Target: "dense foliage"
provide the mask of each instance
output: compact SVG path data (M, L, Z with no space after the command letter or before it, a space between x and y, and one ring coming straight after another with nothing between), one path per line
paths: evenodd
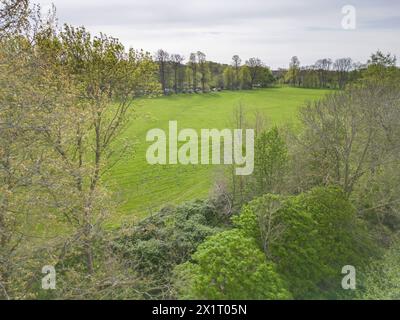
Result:
M223 219L219 218L219 213L213 202L200 200L175 207L166 207L156 214L127 229L123 236L118 238L115 242L115 248L122 253L127 267L134 270L145 278L151 279L153 288L147 293L155 297L170 297L172 293L170 286L170 279L174 267L179 264L187 261L201 243L208 237L220 231L224 228L225 224Z
M341 289L341 268L346 265L363 266L374 251L374 247L368 237L366 227L356 218L356 211L340 189L331 187L329 188L317 188L303 194L292 197L282 197L271 195L267 195L254 200L244 207L241 214L234 218L235 225L244 231L248 236L256 239L260 247L264 249L266 255L276 262L278 271L286 278L290 290L296 298L333 298Z
M400 272L400 251L399 244L396 243L387 251L383 258L375 261L368 266L362 275L361 280L360 290L358 294L358 299L385 300L400 300L400 286L398 281Z
M288 299L291 297L285 286L285 284L277 273L274 264L266 260L265 256L252 238L247 237L239 230L230 230L218 234L207 239L198 249L192 257L192 262L188 262L180 266L176 270L176 279L175 283L180 294L180 297L186 299L229 299L233 300L238 299L266 299L270 300L277 299Z

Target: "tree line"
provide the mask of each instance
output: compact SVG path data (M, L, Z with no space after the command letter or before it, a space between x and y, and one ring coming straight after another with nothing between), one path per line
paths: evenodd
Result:
M159 68L159 80L163 94L166 95L173 93L204 93L212 91L219 91L223 89L236 90L247 89L251 89L259 87L269 87L274 81L271 70L258 58L254 57L246 60L243 64L241 58L237 55L233 56L231 65L217 63L211 61L207 61L206 54L200 51L190 54L188 61L184 63L185 59L183 55L179 54L170 54L164 50L159 49L154 56Z
M183 93L206 93L211 91L230 90L248 90L256 88L265 88L275 84L309 88L343 89L349 84L361 79L364 73L368 71L368 66L377 62L383 62L388 67L396 68L396 57L378 51L372 55L370 60L365 63L354 62L351 58L341 58L334 60L327 58L319 59L315 64L308 66L302 66L297 56L292 57L287 69L272 70L260 59L256 57L250 58L243 63L239 55L234 55L230 65L207 61L206 56L203 52L191 53L187 62L185 63L185 57L180 54L170 54L164 50L159 49L154 57L158 65L159 81L163 95Z
M396 57L389 54L391 53L385 54L378 50L377 52L373 54L369 60L365 63L354 62L351 58L341 58L334 61L332 59L328 58L319 59L316 63L310 66L302 66L297 56L292 57L289 66L288 70L280 70L278 73L279 77L278 82L296 87L319 88L344 89L347 84L354 82L362 78L364 73L369 71L368 66L376 64L381 64L391 68L396 68Z

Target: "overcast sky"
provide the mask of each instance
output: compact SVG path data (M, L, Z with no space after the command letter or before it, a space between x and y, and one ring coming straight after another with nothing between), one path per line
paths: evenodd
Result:
M181 53L187 58L191 52L200 50L207 54L207 59L215 61L229 63L233 54L239 54L242 60L255 56L260 58L268 65L274 68L287 66L291 57L297 54L302 64L313 64L317 59L328 57L334 59L342 57L351 57L356 61L365 62L371 53L378 49L391 52L400 58L400 0L354 0L350 1L330 0L223 0L51 0L36 0L45 8L53 2L56 6L60 23L67 22L74 25L84 25L93 33L102 32L118 38L128 47L141 48L152 53L161 47L171 53ZM342 7L346 5L353 5L356 10L357 23L355 31L342 29Z

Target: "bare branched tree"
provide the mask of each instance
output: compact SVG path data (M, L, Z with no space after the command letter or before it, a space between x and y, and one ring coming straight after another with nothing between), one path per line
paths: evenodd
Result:
M167 70L170 59L169 53L161 49L157 51L155 58L158 63L159 67L159 71L160 81L162 89L163 94L166 95L167 93L167 83L168 75L167 77L168 70Z
M235 74L234 87L236 90L240 89L240 78L239 76L241 64L242 61L238 55L234 55L232 58L232 65L234 69Z
M399 125L400 115L400 94L396 84L390 85L380 85L376 83L371 83L362 87L351 88L347 91L331 95L321 101L309 104L301 110L301 119L305 127L305 131L298 142L301 147L295 151L296 163L301 163L302 171L297 182L298 186L304 185L307 181L312 184L339 184L349 196L361 178L369 172L376 171L390 161L400 161Z
M315 64L315 69L317 70L319 78L320 87L324 87L323 88L327 87L328 79L328 75L332 65L332 60L328 58L318 60Z
M206 86L208 79L207 77L208 69L206 58L206 55L203 53L199 51L197 53L198 64L199 66L199 71L201 75L200 82L201 80L202 89L203 93L206 92Z
M266 198L262 207L256 211L257 218L260 231L262 246L265 254L268 258L272 260L273 258L271 251L271 244L275 243L281 236L284 232L285 228L284 224L280 221L279 216L279 211L281 207L281 203L277 200Z
M18 33L25 28L28 23L29 16L31 11L29 4L29 0L0 0L0 40L3 35L9 32L13 34Z
M174 74L174 90L176 94L178 93L179 73L180 69L182 66L182 62L184 61L184 57L182 55L178 54L172 54L171 57L171 61Z
M198 70L197 57L195 53L191 53L190 55L189 62L189 66L191 70L192 74L192 88L194 91L197 90L197 72Z
M353 63L351 58L342 58L337 60L336 60L333 65L334 70L337 72L338 78L339 89L344 89L345 86L348 80L349 74L349 73L352 69Z

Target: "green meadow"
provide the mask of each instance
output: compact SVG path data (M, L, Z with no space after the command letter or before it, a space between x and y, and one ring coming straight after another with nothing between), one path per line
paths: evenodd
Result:
M280 125L286 123L295 123L297 118L297 109L306 102L319 99L330 91L319 89L306 89L283 87L244 91L229 91L205 94L186 94L138 100L134 106L134 117L123 133L121 143L124 140L134 144L133 148L111 169L105 177L106 182L114 192L119 204L118 216L113 218L113 223L120 223L124 221L133 221L154 213L164 205L179 203L208 195L218 172L218 166L208 165L149 165L146 160L146 152L151 143L146 141L146 134L150 129L159 128L168 132L168 122L175 119L178 123L178 131L185 128L202 129L214 129L233 128L234 112L241 105L249 120L254 122L255 113L261 113L265 116L268 125Z

